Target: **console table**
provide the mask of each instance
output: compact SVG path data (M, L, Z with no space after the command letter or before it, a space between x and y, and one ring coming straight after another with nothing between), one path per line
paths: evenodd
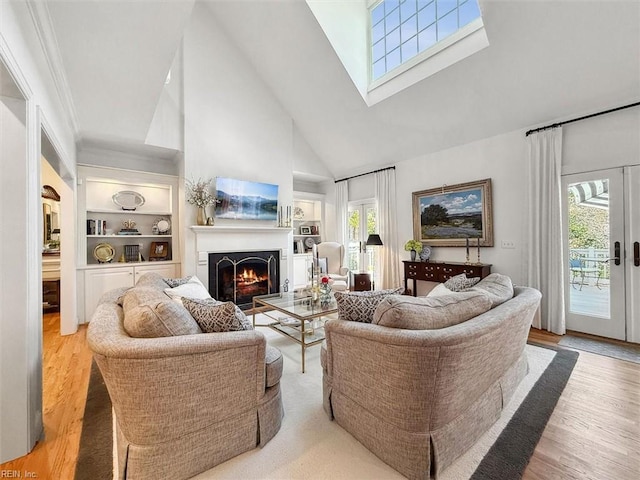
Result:
M442 283L452 277L463 273L470 277L479 277L483 278L487 276L491 273L491 264L468 264L460 262L419 262L403 261L404 265L404 283L405 291L408 291L408 281L412 279L413 283L412 295L416 297L416 284L417 280L429 281Z

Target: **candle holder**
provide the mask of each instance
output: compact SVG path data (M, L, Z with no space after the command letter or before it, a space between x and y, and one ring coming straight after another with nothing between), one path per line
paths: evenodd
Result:
M466 259L465 264L467 265L471 265L470 258L470 249L469 251L470 244L468 236L465 240L466 240Z
M480 257L480 238L478 238L477 241L477 258L476 265L481 265L482 263Z

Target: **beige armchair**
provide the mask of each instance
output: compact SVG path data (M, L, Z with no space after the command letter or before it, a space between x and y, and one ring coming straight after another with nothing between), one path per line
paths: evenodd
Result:
M347 290L349 286L349 269L343 266L343 262L345 251L344 247L342 244L335 242L322 242L317 245L318 258L327 258L327 274L332 281L332 287L334 291L338 291Z
M267 443L280 429L283 409L279 382L282 370L282 357L277 349L267 346L264 334L254 330L223 333L204 333L154 338L135 338L128 335L123 324L123 308L117 304L117 293L108 294L98 306L88 328L88 342L106 384L115 412L117 444L118 470L115 479L157 480L161 478L186 479L242 453Z

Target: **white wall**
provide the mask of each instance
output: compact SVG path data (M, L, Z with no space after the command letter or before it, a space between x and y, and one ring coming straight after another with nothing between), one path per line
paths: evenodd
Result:
M81 165L89 165L147 172L156 173L167 175L177 175L179 169L176 151L164 151L159 147L149 148L149 153L142 154L131 151L124 152L106 148L83 147L77 154L77 162ZM153 152L157 150L158 154L154 155ZM173 157L166 157L173 153Z
M640 164L640 107L634 107L625 110L566 125L563 129L563 164L562 171L563 175L567 174Z
M524 280L523 257L523 246L528 218L525 211L527 147L524 131L519 130L402 162L396 165L398 200L398 217L399 237L401 244L413 237L412 210L412 192L432 188L488 178L492 179L493 201L494 247L481 249L481 262L493 264L492 271L510 275L514 282L522 284ZM635 108L566 125L563 129L563 174L595 170L627 165L640 164L640 108ZM433 260L465 261L465 248L435 247L432 256ZM359 180L352 192L350 183L350 199L364 196L369 189L365 180ZM515 243L515 249L501 248L502 240ZM409 253L402 253L403 260L409 258ZM475 251L470 259L475 262Z
M401 245L413 236L412 203L412 192L447 185L451 185L488 178L492 179L493 208L494 247L481 248L481 262L493 264L493 271L509 275L515 283L522 283L523 275L521 254L526 216L524 212L524 181L523 175L526 165L526 145L523 131L517 131L396 164L396 171L398 190L398 215L399 237ZM465 261L465 249L452 247L433 247L432 260ZM502 249L500 245L503 240L514 242L516 249ZM409 252L404 252L400 256L405 260L409 260ZM471 256L472 261L476 260L474 251Z
M183 41L185 129L184 175L186 179L228 177L279 185L279 201L281 205L293 205L293 122L266 85L262 82L250 63L228 38L207 7L197 3ZM182 230L184 234L183 274L193 274L196 270L195 236L188 226L195 225L196 207L186 204ZM240 225L244 222L218 219L216 225ZM253 234L253 244L259 250L261 240L259 235ZM290 250L291 239L283 241L283 248ZM287 259L283 264L289 271L292 263ZM291 277L284 270L283 277Z
M11 231L13 235L0 235L0 428L0 463L23 454L26 445L25 436L26 419L29 414L29 406L25 367L28 336L28 304L15 299L28 299L28 288L24 262L28 254L27 244L18 245L12 240L13 236L23 239L26 234L25 221L26 203L15 188L11 188L11 184L22 186L26 185L28 172L26 168L26 127L25 123L26 103L21 100L0 97L0 180L0 200L3 205L12 207L0 209L0 223L3 233ZM22 439L18 443L13 439Z
M12 235L3 236L2 251L9 253L1 258L0 275L4 294L1 298L0 311L11 313L10 320L2 319L0 378L0 410L3 416L0 425L0 463L29 452L42 432L41 330L41 253L40 142L41 126L38 118L46 118L48 134L54 138L63 164L60 170L71 180L75 174L75 141L73 129L56 89L26 2L0 2L0 60L4 61L26 99L26 126L22 133L23 141L19 153L2 162L2 194L5 205L11 205L2 220L2 230L11 231ZM3 134L1 143L4 147L10 143ZM10 140L17 141L21 135L17 135Z

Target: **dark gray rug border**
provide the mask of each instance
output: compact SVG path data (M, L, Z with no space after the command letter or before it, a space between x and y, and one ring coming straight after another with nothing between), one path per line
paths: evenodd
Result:
M74 480L107 480L112 478L113 466L113 431L111 427L112 421L112 404L102 376L96 363L92 361L90 377L86 402L79 450L75 473ZM104 476L107 471L109 476ZM105 429L105 425L110 426Z
M536 383L476 469L470 480L516 480L521 478L563 390L571 375L579 354L575 351L528 341L531 345L556 351L556 355ZM74 480L96 480L111 478L113 463L112 453L113 449L112 429L103 427L112 423L112 408L106 385L95 362L92 363L79 451Z
M521 479L524 472L561 395L570 377L579 355L576 351L540 344L533 342L527 342L534 346L555 350L557 353L492 446L479 465L470 480L500 480L504 479L515 480Z

